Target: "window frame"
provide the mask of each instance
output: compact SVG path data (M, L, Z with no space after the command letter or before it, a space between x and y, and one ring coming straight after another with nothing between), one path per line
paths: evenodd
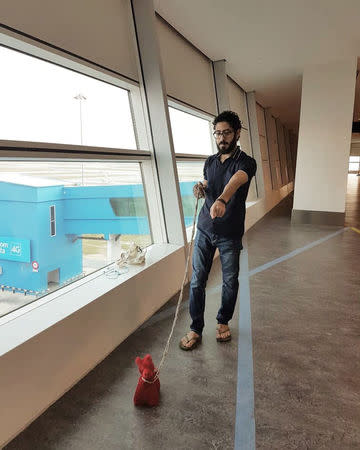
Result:
M350 155L349 159L348 168L348 173L351 174L356 174L360 173L360 156L354 155ZM357 164L358 166L358 168L354 170L352 169L350 169L350 164ZM357 161L351 161L351 158L357 158Z
M50 220L50 237L55 237L56 235L56 207L55 205L51 205L49 206ZM53 229L54 227L54 233L53 231L52 227ZM52 214L53 215L53 219L52 216ZM53 211L53 214L52 213Z
M0 45L9 49L44 61L106 83L128 91L129 105L133 121L135 138L137 149L113 148L66 144L49 143L45 143L46 149L57 151L61 148L69 149L73 151L77 148L86 149L87 152L104 152L105 149L107 153L124 154L130 152L149 151L150 145L146 128L144 113L142 107L139 83L95 66L72 56L53 49L49 50L46 46L39 43L30 43L30 40L22 36L16 36L16 33L1 29L0 34ZM0 140L0 149L7 145L11 147L15 146L19 148L32 146L37 149L42 148L44 143L40 142L5 140Z
M168 106L196 117L209 121L209 131L211 139L212 153L210 154L206 154L176 153L174 150L175 158L175 162L195 162L197 161L205 163L206 159L210 156L217 153L217 149L215 141L212 134L212 122L216 116L209 114L197 109L177 100L176 101L168 96ZM185 227L188 243L190 241L192 229L192 225Z
M100 147L82 145L26 141L0 140L0 161L44 161L42 160L68 162L72 161L95 162L119 162L138 163L141 175L148 215L151 239L156 253L158 244L167 244L166 232L158 179L152 145L151 134L142 89L140 83L111 72L56 49L49 48L46 44L38 43L22 35L0 28L0 45L10 49L62 67L92 78L126 90L128 92L129 104L132 118L137 149ZM41 298L46 298L45 302L63 296L68 289L64 286L54 292ZM92 274L91 274L73 283L75 289L87 283ZM94 272L100 274L115 263L111 263ZM13 311L1 318L0 322L6 323L8 317L13 315ZM33 301L28 306L31 310ZM175 251L171 246L169 252ZM26 305L19 309L27 309ZM123 280L119 280L120 285Z
M175 101L170 97L168 97L168 107L170 107L199 118L209 121L209 131L211 139L212 150L211 154L202 154L180 153L175 153L175 158L183 161L190 160L205 160L212 154L217 153L215 141L212 135L212 121L216 117L206 113L179 101Z
M77 72L90 77L119 87L128 91L129 101L134 127L135 138L138 148L136 149L98 147L82 145L63 144L23 141L0 140L0 159L8 160L21 158L32 159L36 158L61 159L104 160L125 161L123 162L134 161L141 163L143 183L147 203L152 205L149 209L149 218L153 244L162 244L167 242L167 237L158 176L151 136L151 131L147 112L145 95L140 83L109 71L69 54L32 40L9 30L0 29L0 45Z

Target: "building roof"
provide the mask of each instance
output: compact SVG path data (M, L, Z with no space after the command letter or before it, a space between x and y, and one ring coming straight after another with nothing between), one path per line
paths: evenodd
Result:
M0 172L0 182L2 182L33 187L46 187L59 186L63 186L68 183L57 180L48 178L38 177L31 176L20 173L6 172Z

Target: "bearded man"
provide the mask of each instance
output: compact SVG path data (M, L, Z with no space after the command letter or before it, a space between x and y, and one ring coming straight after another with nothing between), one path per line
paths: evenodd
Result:
M213 123L214 130L213 134L216 141L218 153L209 157L206 161L204 167L204 180L194 185L194 196L200 198L206 198L199 215L192 262L193 269L190 287L190 315L192 320L189 331L181 340L179 345L182 350L194 350L201 342L204 325L205 291L207 281L216 248L219 250L223 279L221 303L217 316L216 338L218 342L227 342L232 338L228 324L233 315L238 292L239 259L242 248L242 237L244 233L244 226L246 207L246 200L251 180L256 172L256 161L248 155L237 145L242 127L241 122L237 114L231 111L224 111L216 117Z

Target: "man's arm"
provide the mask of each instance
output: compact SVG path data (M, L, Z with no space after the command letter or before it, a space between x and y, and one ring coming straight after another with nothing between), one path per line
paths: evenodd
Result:
M222 199L226 203L228 203L239 187L248 182L248 177L247 173L239 169L231 178L225 187L221 195L215 201L210 209L210 215L213 220L216 217L223 217L226 211L226 205L219 200L218 199Z

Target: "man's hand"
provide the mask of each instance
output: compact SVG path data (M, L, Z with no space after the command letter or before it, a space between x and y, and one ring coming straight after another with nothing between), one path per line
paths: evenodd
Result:
M223 217L226 211L226 205L221 202L217 200L215 200L215 201L211 207L210 210L210 215L212 219L216 218L217 217Z
M200 182L196 183L193 188L193 193L196 199L197 198L205 198L205 186Z

